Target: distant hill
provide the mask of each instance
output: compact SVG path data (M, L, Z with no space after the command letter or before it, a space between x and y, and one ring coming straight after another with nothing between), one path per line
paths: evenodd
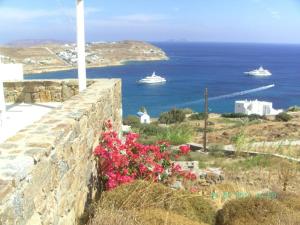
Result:
M51 40L21 40L19 41L12 42L8 44L10 45L0 46L0 54L4 58L3 63L22 63L24 66L24 72L27 74L74 69L77 68L77 58L76 43L68 43L63 41ZM101 67L117 65L122 65L129 61L139 61L166 60L168 58L163 50L151 44L138 41L122 41L118 42L97 42L87 43L86 48L86 57L87 67Z
M56 44L66 44L71 42L66 41L50 39L24 39L22 40L17 40L10 42L6 44L7 46L18 47L30 47L38 45Z

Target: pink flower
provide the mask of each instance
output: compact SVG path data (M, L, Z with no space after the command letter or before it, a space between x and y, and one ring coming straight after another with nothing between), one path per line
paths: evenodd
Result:
M99 176L108 191L122 184L131 182L136 179L143 179L152 180L157 182L163 179L168 179L168 176L174 175L183 177L191 180L196 179L196 175L183 171L180 166L172 164L171 159L172 153L169 148L169 144L165 142L160 142L156 145L144 145L138 142L139 135L134 133L127 134L124 141L119 138L117 133L112 130L112 124L110 120L105 123L107 130L102 133L100 143L94 150L94 154L97 158L98 162L97 164L98 168ZM180 152L174 156L177 157L188 154L190 150L189 146L180 146ZM166 176L160 176L163 174L170 174Z
M189 153L190 151L190 146L188 145L184 145L179 147L181 154L185 155Z

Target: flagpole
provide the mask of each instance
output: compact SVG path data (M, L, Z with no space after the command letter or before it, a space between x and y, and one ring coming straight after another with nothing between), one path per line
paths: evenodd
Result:
M0 55L0 111L1 113L5 113L6 111L5 96L3 82L3 80L1 80L1 77L3 77L3 74L1 74L2 70L1 72L2 59Z
M76 0L77 2L76 11L77 9L77 41L78 67L78 74L79 92L80 92L86 89L86 67L85 48L85 28L84 9L84 0Z

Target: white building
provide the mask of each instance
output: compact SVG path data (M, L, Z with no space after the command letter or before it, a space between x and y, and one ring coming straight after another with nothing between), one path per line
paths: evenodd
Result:
M267 115L276 115L284 111L282 110L277 110L273 108L273 103L271 102L260 101L256 100L252 101L245 100L235 101L235 113L241 113L249 115L253 114L262 115L260 116Z
M145 124L150 124L151 122L150 116L146 113L148 112L138 112L137 115L138 115L140 119L140 123Z

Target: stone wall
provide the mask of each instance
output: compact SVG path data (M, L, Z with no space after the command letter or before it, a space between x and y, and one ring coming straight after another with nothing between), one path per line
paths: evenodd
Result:
M77 223L84 210L88 198L91 194L92 188L91 177L95 176L95 162L91 152L97 144L104 122L108 119L112 119L116 130L120 130L122 109L121 100L121 81L116 79L105 79L96 81L84 92L71 98L45 116L39 121L22 130L5 142L0 145L0 225L38 225L42 224L61 225L72 225Z
M26 81L18 81L20 82L10 81L4 82L5 98L6 102L17 103L22 102L29 103L52 102L62 102L77 94L78 94L78 80L28 80ZM91 85L94 81L89 79L87 86Z

